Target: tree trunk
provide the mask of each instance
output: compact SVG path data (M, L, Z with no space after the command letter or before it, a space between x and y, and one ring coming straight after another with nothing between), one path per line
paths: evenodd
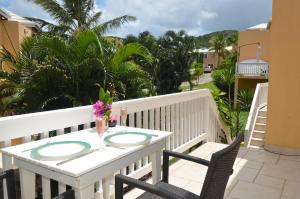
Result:
M231 84L229 84L228 87L228 99L229 107L231 107Z

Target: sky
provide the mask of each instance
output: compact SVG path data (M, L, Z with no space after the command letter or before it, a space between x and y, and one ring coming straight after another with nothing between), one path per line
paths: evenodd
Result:
M190 34L196 36L216 31L233 29L236 30L242 30L258 24L268 22L272 14L272 0L96 0L96 10L101 10L103 14L102 20L105 21L126 14L134 16L139 19L135 22L123 25L121 28L109 32L108 34L123 37L129 34L136 35L143 31L147 30L156 36L163 34L166 30L185 30ZM46 20L53 21L53 19L40 7L29 2L31 0L0 0L0 7L7 9L19 15L41 18Z

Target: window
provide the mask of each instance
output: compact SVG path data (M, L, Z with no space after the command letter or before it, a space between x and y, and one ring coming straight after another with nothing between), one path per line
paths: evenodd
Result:
M207 54L203 54L203 58L206 59L207 59Z

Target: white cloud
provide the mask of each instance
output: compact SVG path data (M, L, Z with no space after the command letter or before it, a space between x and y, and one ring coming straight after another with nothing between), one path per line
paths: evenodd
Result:
M219 30L230 29L244 29L250 26L265 22L271 17L271 8L272 0L97 0L96 8L103 11L103 21L111 19L115 17L127 14L138 17L138 21L134 23L126 24L119 29L112 31L110 34L121 36L129 34L137 34L143 31L148 30L158 36L168 30L179 30L183 29L192 34L197 35ZM25 0L0 0L1 5L8 5L6 8L20 15L25 16L39 17L51 21L51 17L39 7Z
M183 29L192 34L197 35L214 31L228 29L244 29L252 25L267 21L271 16L271 8L272 0L159 0L107 0L98 7L104 11L104 17L107 19L125 14L129 14L135 16L139 19L139 26L126 25L122 28L112 32L112 34L121 35L125 35L129 33L137 34L145 30L149 30L156 35L160 35L165 31L170 29L177 30Z
M210 19L214 18L218 16L218 14L214 12L211 12L203 10L200 12L203 19Z
M52 21L51 17L40 7L37 5L27 0L3 0L5 3L6 1L7 7L5 8L21 16L30 17L41 18L46 20L50 20ZM1 2L2 0L0 0Z

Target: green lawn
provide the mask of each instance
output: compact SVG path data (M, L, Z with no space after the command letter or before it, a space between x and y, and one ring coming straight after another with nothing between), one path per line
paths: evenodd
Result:
M217 92L221 90L215 85L213 81L208 83L203 84L199 84L194 86L193 89L193 90L204 89L210 89L208 90ZM184 86L180 87L183 91L187 91L191 88L188 86Z

